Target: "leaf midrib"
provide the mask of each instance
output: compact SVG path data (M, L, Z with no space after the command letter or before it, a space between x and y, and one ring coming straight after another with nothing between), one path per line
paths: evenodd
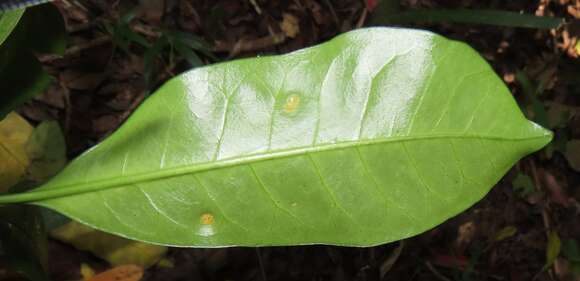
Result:
M17 203L24 203L51 199L73 195L77 195L90 192L122 187L127 185L136 184L149 181L154 181L189 174L221 169L249 163L254 163L276 159L286 158L304 154L381 144L434 139L473 139L507 141L526 141L544 138L548 138L549 134L520 138L513 138L498 136L487 136L472 134L438 134L440 135L405 136L341 142L312 146L295 147L288 149L270 150L266 152L245 155L241 157L232 157L210 162L168 168L150 172L98 180L86 183L78 183L37 189L27 193L0 196L0 204Z

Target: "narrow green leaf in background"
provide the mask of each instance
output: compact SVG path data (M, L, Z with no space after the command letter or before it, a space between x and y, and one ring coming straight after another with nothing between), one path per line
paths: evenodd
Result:
M175 43L178 42L185 46L190 48L193 50L201 52L204 55L214 60L218 59L213 55L211 51L213 46L211 45L201 38L189 33L182 32L176 31L165 31L164 33L168 37L170 41Z
M345 33L326 43L285 55L247 59L198 68L173 79L158 90L108 139L76 159L57 176L40 188L26 193L0 196L0 204L24 202L48 207L95 228L130 238L165 245L204 247L321 244L371 246L401 239L423 232L464 210L482 198L517 160L547 144L552 136L550 132L525 119L507 88L486 62L471 47L428 32L406 29L370 28Z
M543 270L545 270L551 266L556 260L556 258L560 255L561 247L561 241L559 236L557 232L553 231L550 231L548 235L548 240L546 250L546 262L543 268Z
M203 63L197 54L191 49L187 46L180 42L173 42L173 48L189 63L192 68L201 66L204 64Z
M372 16L371 24L404 24L425 22L434 23L461 23L480 24L511 27L543 29L550 29L557 28L564 24L564 19L551 17L541 17L533 15L499 10L456 9L428 9L426 10L412 10L396 13L390 13L384 14L377 10L377 16Z
M525 197L533 193L534 189L534 185L533 181L530 176L527 175L519 172L512 182L512 185L515 192L521 197Z

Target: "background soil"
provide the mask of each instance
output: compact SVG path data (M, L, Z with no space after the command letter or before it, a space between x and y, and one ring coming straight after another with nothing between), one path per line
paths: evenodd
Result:
M574 259L561 255L548 270L543 270L548 249L556 247L555 242L548 243L549 232L555 234L565 245L580 238L580 174L570 159L580 154L580 149L570 146L569 142L580 137L580 66L577 47L580 13L580 1L542 1L408 0L400 2L402 9L468 8L497 9L541 15L563 17L570 24L554 30L523 29L474 24L414 24L406 26L431 30L451 38L467 42L484 56L508 85L527 115L535 120L548 113L549 125L556 133L555 143L550 147L523 160L480 202L460 215L425 233L398 243L369 248L357 248L318 246L210 249L171 249L168 255L175 265L171 268L153 267L147 270L143 280L477 280L580 280L574 276ZM372 17L379 17L386 5L370 0L192 0L162 0L124 1L89 0L54 2L65 16L69 35L68 50L63 58L47 56L41 58L49 72L58 79L49 90L18 111L32 121L58 120L64 130L70 159L75 157L113 132L154 89L171 77L192 67L192 60L164 49L146 60L148 49L126 37L136 34L153 44L170 31L177 30L193 34L209 44L206 54L197 52L201 63L206 64L259 55L286 53L323 42L342 32L368 25ZM50 271L54 281L78 279L79 263L85 262L104 270L108 265L92 256L56 241L50 241ZM532 187L514 188L514 179L523 176L532 180ZM136 17L123 26L123 19L134 11ZM533 97L528 96L526 80L533 85ZM534 100L540 101L540 107L534 105ZM123 40L130 42L123 48Z

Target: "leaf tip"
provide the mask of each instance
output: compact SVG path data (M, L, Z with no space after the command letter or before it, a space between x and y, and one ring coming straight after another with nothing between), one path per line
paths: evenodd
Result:
M554 135L552 131L543 127L540 125L529 120L530 124L530 136L531 136L530 140L533 140L531 146L531 151L535 151L539 150L549 144L553 139Z

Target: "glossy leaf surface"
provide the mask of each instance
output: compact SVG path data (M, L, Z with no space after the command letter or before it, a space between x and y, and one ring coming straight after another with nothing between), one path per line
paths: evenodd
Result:
M51 208L94 227L134 239L169 245L204 247L271 245L324 244L367 246L385 243L421 233L455 215L481 199L512 165L523 156L540 148L550 141L551 133L525 119L508 90L486 62L468 46L427 32L403 29L373 28L349 32L321 45L285 55L241 60L196 69L171 80L143 104L115 134L77 159L46 185L29 193L0 197L0 202L30 202Z

